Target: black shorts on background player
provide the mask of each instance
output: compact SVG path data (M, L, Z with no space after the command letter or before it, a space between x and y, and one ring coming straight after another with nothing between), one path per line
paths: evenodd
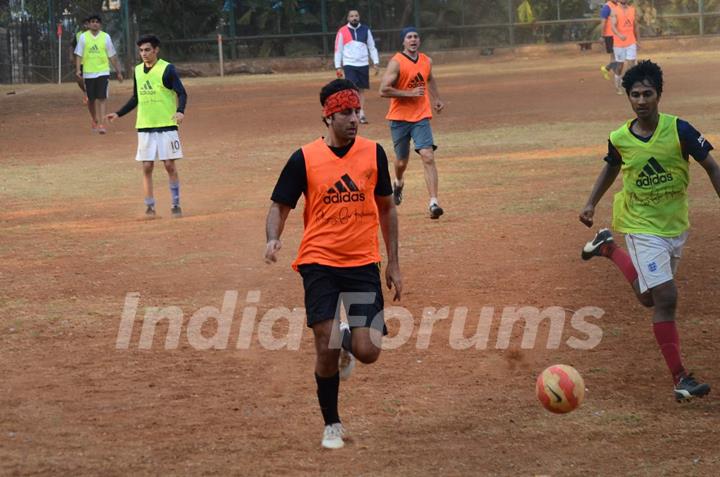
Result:
M89 101L93 101L97 99L106 99L108 94L109 76L102 76L95 78L85 78L84 80L86 89L86 93Z
M364 66L360 67L356 66L343 66L344 75L347 80L351 81L360 89L369 89L369 66Z
M614 52L613 47L614 45L612 36L603 36L606 50L606 53L610 53L609 54Z

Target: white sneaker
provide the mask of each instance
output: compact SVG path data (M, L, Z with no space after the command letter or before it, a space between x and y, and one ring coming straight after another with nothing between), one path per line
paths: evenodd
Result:
M344 447L344 443L343 438L345 434L345 430L341 423L337 423L325 426L324 431L323 437L321 445L325 448L330 449L339 449Z
M339 359L339 376L340 380L347 380L350 376L355 366L356 358L352 355L353 354L342 348L341 349ZM350 330L349 324L344 322L340 322L340 328L341 332L344 336L345 330Z

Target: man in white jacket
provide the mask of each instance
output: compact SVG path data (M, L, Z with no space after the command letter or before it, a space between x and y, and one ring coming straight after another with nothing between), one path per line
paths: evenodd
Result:
M345 78L353 82L358 87L361 105L360 120L361 124L367 124L364 108L364 96L363 91L369 89L369 59L372 59L374 74L377 75L379 71L379 57L371 31L366 25L360 24L360 13L356 10L349 10L347 17L348 23L339 29L336 36L334 61L338 78Z

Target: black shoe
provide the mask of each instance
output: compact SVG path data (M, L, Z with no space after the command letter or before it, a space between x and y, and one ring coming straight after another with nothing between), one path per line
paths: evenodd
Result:
M398 206L402 203L403 197L403 191L404 185L405 184L401 185L394 184L393 191L393 197L395 205Z
M359 120L360 124L368 124L368 122L365 116L361 116Z
M592 241L587 242L583 248L581 256L583 260L590 260L594 256L601 256L601 245L614 242L612 234L610 230L605 228L598 231L598 232Z
M154 218L156 216L156 212L154 206L150 205L148 205L145 212L146 217L150 218Z
M429 206L430 218L433 219L437 219L441 216L442 216L444 212L442 208L437 204L433 204Z
M171 208L171 213L173 218L178 218L182 217L182 210L180 206L178 205L176 205Z
M690 374L680 379L680 380L675 386L674 391L674 395L677 402L688 401L695 397L702 397L706 395L710 392L710 385L703 383L698 383L694 378L692 374Z

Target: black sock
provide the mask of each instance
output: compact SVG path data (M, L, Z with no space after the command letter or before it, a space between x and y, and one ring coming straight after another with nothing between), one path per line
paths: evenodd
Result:
M342 341L341 345L343 349L351 353L352 351L352 336L351 331L352 330L348 329L343 331Z
M340 422L338 414L339 373L331 377L321 377L315 374L317 386L317 395L325 425L329 425Z

